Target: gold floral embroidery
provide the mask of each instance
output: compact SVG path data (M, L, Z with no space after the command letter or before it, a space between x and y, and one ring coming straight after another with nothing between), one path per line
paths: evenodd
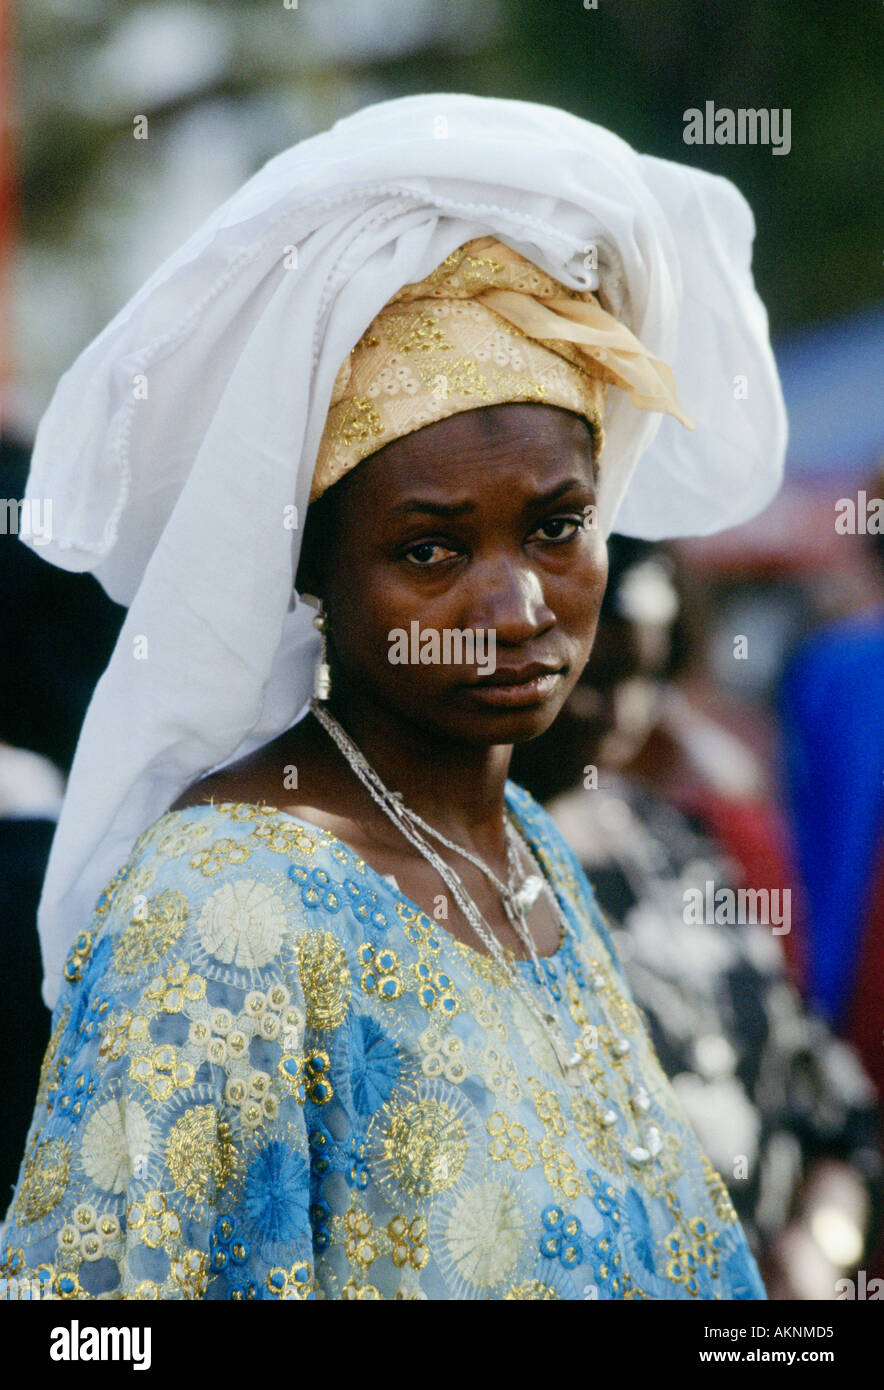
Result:
M127 1213L127 1228L136 1233L139 1240L150 1249L156 1249L178 1241L181 1233L181 1220L176 1210L168 1206L165 1194L158 1190L149 1190L141 1200L130 1204Z
M504 1301L556 1301L561 1297L551 1286L535 1279L531 1279L523 1282L504 1295Z
M504 1112L494 1112L485 1123L490 1139L488 1149L490 1157L497 1162L509 1160L518 1171L524 1171L531 1167L534 1161L531 1150L531 1144L527 1129L519 1122L509 1122Z
M170 1271L173 1280L183 1291L186 1298L192 1300L203 1299L209 1280L208 1255L203 1251L195 1249L187 1249L180 1259L171 1262Z
M206 982L204 977L196 973L191 973L187 961L177 961L170 967L165 975L159 975L152 980L145 991L145 998L155 1004L157 1010L166 1013L179 1013L190 1003L202 998L206 991Z
M543 1166L544 1175L551 1186L572 1201L577 1198L581 1190L581 1183L574 1160L564 1147L558 1146L547 1136L540 1142L539 1151Z
M344 1286L342 1292L342 1298L346 1301L360 1300L371 1301L377 1301L382 1300L382 1295L376 1286L370 1284L358 1285L352 1278Z
M352 1207L346 1212L345 1221L347 1234L345 1244L347 1259L367 1269L378 1256L377 1244L371 1239L374 1233L372 1219L364 1212Z
M115 966L122 975L135 973L148 963L156 963L174 944L185 930L189 910L187 898L179 890L166 890L148 901L145 914L136 913L118 941L115 950Z
M64 965L64 976L68 983L75 983L81 979L84 967L91 953L93 942L93 934L87 930L80 933L75 942L71 953Z
M68 1142L58 1138L40 1139L39 1131L34 1137L24 1162L24 1173L13 1208L15 1219L21 1225L28 1225L47 1215L58 1205L67 1187L70 1165L71 1148Z
M454 350L453 345L446 337L441 328L437 316L428 310L414 314L407 312L391 312L386 316L385 325L391 344L396 351L408 354L413 352L422 353L442 351L449 352Z
M61 1011L54 1027L42 1061L39 1079L36 1103L39 1108L45 1099L50 1080L54 1074L53 1070L59 1045L64 1034L70 1015L70 1006L66 1005Z
M369 995L375 995L378 999L391 1002L399 998L403 990L403 983L400 973L397 953L385 948L376 948L372 943L365 943L359 949L359 958L363 967L360 981L362 989Z
M403 1215L397 1215L388 1223L387 1232L390 1240L392 1261L399 1269L408 1264L413 1270L419 1270L425 1267L431 1257L427 1241L428 1232L426 1220L417 1217L408 1223Z
M228 838L223 838L214 842L210 847L197 851L190 860L191 867L199 869L204 876L211 876L219 872L227 863L240 864L246 862L251 852L247 844Z
M371 401L363 397L356 397L346 402L345 406L339 413L329 412L329 427L335 440L348 447L357 441L361 442L382 436L384 432L384 427Z
M270 1269L265 1282L266 1287L271 1295L284 1300L301 1301L309 1299L314 1292L316 1287L309 1265L305 1262L296 1262L288 1268L278 1266Z
M177 1050L172 1044L164 1044L133 1058L128 1072L132 1080L144 1086L155 1100L165 1100L174 1093L175 1089L192 1084L195 1074L193 1064L179 1060Z
M601 1113L598 1107L581 1094L577 1093L571 1097L571 1108L576 1130L593 1162L608 1169L613 1173L619 1175L624 1171L624 1163L619 1141L615 1129L601 1124Z
M321 1031L338 1028L346 1016L351 994L351 980L345 952L334 935L327 932L308 932L298 943L298 965L305 1002L307 1026Z
M704 1153L701 1157L704 1179L718 1219L725 1224L733 1224L737 1222L737 1214L723 1180Z
M236 1152L228 1125L220 1119L217 1109L211 1105L201 1105L188 1110L173 1126L165 1147L165 1162L176 1186L192 1201L203 1202L211 1194L224 1188L230 1180L236 1168Z
M384 1159L396 1184L409 1196L425 1196L443 1191L454 1183L462 1172L467 1158L468 1144L466 1132L460 1118L450 1106L436 1099L429 1098L393 1106L382 1137Z

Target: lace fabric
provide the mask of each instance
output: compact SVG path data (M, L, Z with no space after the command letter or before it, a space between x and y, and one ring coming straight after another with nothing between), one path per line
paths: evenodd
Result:
M60 1299L680 1299L761 1298L765 1295L723 1184L698 1145L653 1054L585 878L552 823L526 794L509 785L507 798L565 909L572 931L544 966L569 1038L582 1055L583 1087L563 1083L545 1036L494 960L456 941L332 835L270 808L230 804L193 807L165 815L145 832L104 892L70 955L2 1253L3 1274L46 1282L48 1296ZM630 1074L644 1086L663 1144L653 1161L634 1167L628 1152L641 1137Z

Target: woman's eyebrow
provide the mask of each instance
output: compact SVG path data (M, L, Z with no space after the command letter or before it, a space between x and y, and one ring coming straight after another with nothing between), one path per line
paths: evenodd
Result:
M560 484L544 492L537 494L529 500L528 506L537 506L552 503L571 490L579 488L588 492L594 492L594 486L591 480L574 476L564 481Z
M423 513L445 517L457 516L475 510L475 503L468 500L462 502L452 503L433 502L428 499L408 499L392 508L388 514L390 519L396 519L414 513Z
M388 515L391 520L416 513L445 517L460 516L475 510L476 504L469 500L448 503L412 498L398 504L391 509ZM551 503L573 489L580 488L589 491L593 490L592 483L583 478L575 476L567 479L554 487L531 497L527 500L527 507L535 507Z

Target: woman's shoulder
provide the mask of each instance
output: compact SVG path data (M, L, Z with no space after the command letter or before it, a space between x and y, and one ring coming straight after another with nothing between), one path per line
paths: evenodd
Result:
M174 807L149 826L134 844L126 865L129 872L148 869L156 875L169 865L177 876L190 879L194 885L238 872L248 864L250 873L281 876L291 882L302 882L303 870L314 872L317 880L344 875L366 876L366 863L331 831L263 801L246 801L212 798Z
M263 804L260 782L260 766L254 758L247 758L238 763L220 769L201 778L186 788L170 806L170 813L205 805Z
M206 970L220 978L257 978L297 948L297 938L311 931L330 932L343 941L356 936L359 919L370 920L380 907L364 863L329 832L296 819L270 805L228 801L190 804L167 812L142 832L124 863L99 894L91 924L81 937L103 942L102 955L123 980L144 976L173 960L202 961ZM66 974L70 982L77 976L77 949Z
M194 794L184 793L168 810L145 829L132 846L127 862L129 868L150 860L155 868L162 862L174 862L182 872L195 871L206 877L207 860L205 852L210 845L238 846L230 862L243 863L261 855L276 854L301 862L313 861L341 846L336 836L318 824L311 824L261 799L249 800L206 793L199 795ZM355 854L342 857L356 859Z

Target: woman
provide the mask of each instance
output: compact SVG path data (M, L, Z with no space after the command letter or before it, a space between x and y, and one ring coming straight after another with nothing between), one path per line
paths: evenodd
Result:
M6 1236L6 1272L41 1271L59 1297L354 1298L762 1298L764 1293L722 1183L700 1151L655 1061L579 865L538 806L506 780L511 745L547 729L586 664L605 582L604 540L616 514L637 526L714 526L761 504L774 485L782 448L781 408L760 309L747 271L751 220L730 186L637 156L605 131L542 107L441 96L375 107L272 162L161 270L62 383L39 442L33 480L57 489L80 449L100 452L68 494L65 563L95 566L112 594L131 602L129 619L88 717L45 887L41 923L47 978L66 936L68 953L38 1105ZM672 441L640 504L630 500L630 477L664 410L685 423L661 349L689 326L701 420L736 453L718 455L740 480L684 478L688 454ZM750 419L730 409L727 364L708 367L723 311L745 359L758 367L758 411ZM323 646L310 715L304 704L317 654L298 594L318 599ZM101 874L105 881L92 917L72 943L69 918ZM683 225L680 250L671 223L693 200L706 218ZM681 284L680 254L706 278L690 293ZM143 379L143 414L125 396L133 375Z

